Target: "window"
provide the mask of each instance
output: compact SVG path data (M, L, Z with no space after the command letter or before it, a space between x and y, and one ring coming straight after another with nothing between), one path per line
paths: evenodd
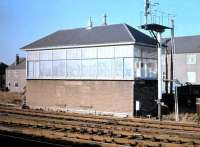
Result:
M82 51L82 59L96 58L97 58L97 49L95 48L83 48Z
M187 54L186 57L186 63L189 64L196 64L196 54Z
M19 87L18 82L15 82L14 85L15 87Z
M145 58L157 58L157 54L156 49L152 48L148 48L144 47L142 50L142 57Z
M99 47L98 50L98 58L113 58L114 56L114 47Z
M118 58L114 59L114 75L112 75L116 78L114 79L123 79L123 58Z
M141 76L141 59L139 58L135 58L134 61L134 72L135 78L140 78Z
M115 46L115 57L133 57L133 46Z
M194 83L196 82L196 72L187 72L187 82Z
M28 78L38 78L39 76L39 61L32 61L34 62L30 61L28 63Z
M133 58L124 58L124 79L133 79L133 68L134 70L133 62Z
M53 61L53 76L56 77L65 77L66 69L66 60L56 60L58 61Z
M67 77L72 78L74 78L81 77L81 60L67 60Z
M97 77L100 78L104 78L106 79L113 78L112 74L113 72L112 73L113 69L113 59L98 59L98 72Z
M40 51L40 60L52 60L52 50L42 50L44 51Z
M92 47L84 48L58 49L35 51L28 51L27 71L27 75L29 79L106 79L113 80L111 79L124 80L134 80L134 78L157 78L157 64L156 53L156 49L148 47L143 47L137 46L134 49L134 45L123 45L115 46Z
M39 60L39 51L28 51L27 57L29 61L32 60Z
M29 78L33 78L34 76L34 62L29 61L28 64L28 76Z
M97 60L95 59L90 59L88 60L82 60L82 75L80 75L84 78L96 78L97 74Z
M50 78L52 75L52 61L40 61L40 77L45 78Z
M141 57L142 56L141 52L141 48L136 48L135 46L134 51L134 57Z
M53 60L61 60L66 59L66 50L64 49L60 49L62 50L53 50Z
M81 59L81 49L67 49L67 59Z

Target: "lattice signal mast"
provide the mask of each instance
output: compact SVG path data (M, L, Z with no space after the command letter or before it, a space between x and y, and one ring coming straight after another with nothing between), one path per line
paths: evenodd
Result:
M173 30L173 28L166 25L164 25L164 21L166 18L167 15L168 24L169 26L170 16L173 18L173 17L175 17L170 14L164 12L156 11L158 10L153 10L153 6L154 7L160 4L158 3L153 3L152 0L144 0L144 20L145 20L143 25L141 25L141 28L150 32L157 42L158 52L158 90L158 96L156 102L157 100L158 108L158 119L161 120L161 109L162 101L161 103L162 95L162 84L163 80L162 71L162 53L161 55L162 49L162 33L165 32L166 29L170 29ZM173 35L171 38L173 39ZM173 20L172 22L174 22ZM173 24L171 25L173 26ZM171 80L173 80L172 78Z

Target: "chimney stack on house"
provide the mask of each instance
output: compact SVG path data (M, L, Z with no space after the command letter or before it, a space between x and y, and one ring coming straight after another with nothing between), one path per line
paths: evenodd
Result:
M107 24L107 16L106 12L103 16L103 25L106 26Z
M93 26L92 17L90 16L88 23L87 29L91 29Z
M16 65L18 65L20 61L19 62L20 58L19 60L19 56L20 55L16 54L16 62L15 60Z

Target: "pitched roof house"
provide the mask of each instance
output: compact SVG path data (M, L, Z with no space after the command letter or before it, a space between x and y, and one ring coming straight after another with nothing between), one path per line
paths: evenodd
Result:
M15 60L12 64L7 67L6 72L6 87L8 87L9 91L14 92L22 92L24 87L26 84L26 58L20 57L17 55L16 54L16 58Z
M175 37L175 45L174 64L174 78L179 80L183 84L187 82L194 84L200 84L200 42L200 35L195 35L197 36L187 36ZM168 45L170 49L171 45L169 41L168 44ZM169 69L170 71L170 67L169 65Z

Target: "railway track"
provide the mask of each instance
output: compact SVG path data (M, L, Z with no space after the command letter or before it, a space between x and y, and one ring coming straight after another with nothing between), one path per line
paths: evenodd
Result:
M139 146L165 146L169 147L174 146L176 147L181 146L200 146L200 126L193 124L188 124L168 122L161 122L148 120L136 119L130 119L126 118L124 119L114 118L102 116L97 116L83 115L67 113L57 113L53 112L51 113L32 110L24 111L17 109L10 108L0 107L0 115L1 113L0 122L0 130L4 131L9 130L15 132L20 130L24 134L56 139L62 142L72 140L76 142L79 140L79 142L89 142L90 144L94 144L102 146L114 145Z

